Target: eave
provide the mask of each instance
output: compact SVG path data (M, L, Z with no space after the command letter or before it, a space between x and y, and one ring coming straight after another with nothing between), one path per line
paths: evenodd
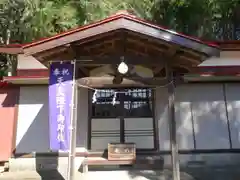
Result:
M161 27L144 22L144 21L131 18L125 15L121 16L117 17L108 22L95 23L78 29L79 30L75 32L70 34L64 34L60 36L55 37L50 40L49 39L31 44L23 46L23 50L25 54L30 55L41 52L58 47L78 41L88 38L96 36L116 30L123 29L133 32L137 33L170 43L185 47L208 55L211 56L219 56L219 51L218 47L214 45L210 45L199 40L194 39L186 36L181 35L175 32L161 28Z
M8 46L4 45L0 45L0 53L13 54L22 54L24 53L23 49L21 45L6 45Z
M233 82L240 82L240 76L237 75L233 76L225 75L227 76L219 76L215 75L201 74L203 75L196 74L192 74L190 75L184 75L184 81L187 82L202 82L200 83L209 82L230 82L228 83Z
M222 51L240 51L240 41L238 40L228 40L224 41L219 41L215 42L219 47Z
M9 77L5 77L4 76L3 81L13 84L20 85L44 85L48 84L49 78L50 77L44 76L10 76Z

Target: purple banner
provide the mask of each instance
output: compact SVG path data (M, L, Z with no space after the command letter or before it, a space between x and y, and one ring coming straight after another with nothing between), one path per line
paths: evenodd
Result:
M73 88L72 89L73 81L73 70L74 66L71 62L63 63L55 62L51 64L50 70L49 89L49 118L50 140L50 149L55 150L68 151L70 146L70 135L71 115L71 108Z

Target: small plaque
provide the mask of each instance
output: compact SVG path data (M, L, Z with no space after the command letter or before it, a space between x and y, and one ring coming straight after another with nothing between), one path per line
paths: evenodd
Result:
M135 160L136 158L136 147L135 143L109 143L108 146L108 160Z

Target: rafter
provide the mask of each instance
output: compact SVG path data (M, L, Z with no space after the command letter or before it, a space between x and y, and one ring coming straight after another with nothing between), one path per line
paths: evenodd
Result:
M113 55L109 56L102 57L94 56L77 56L77 62L82 65L95 64L105 65L115 63L119 63L120 61L120 57L122 56L116 55ZM152 64L159 65L163 63L163 60L159 59L161 58L152 57L148 57L133 55L126 54L125 56L125 60L128 64L137 65L143 64L141 65L148 64L146 65Z
M172 66L177 66L177 65L191 69L191 66L195 66L199 64L202 60L201 55L192 51L182 47L176 44L165 42L146 36L133 32L121 29L121 30L111 32L103 34L99 36L93 37L69 44L50 50L42 52L37 54L37 58L40 58L43 62L48 61L61 60L68 60L77 59L79 65L83 68L82 70L85 74L89 72L89 67L94 67L109 64L118 64L120 60L120 56L126 54L125 58L128 64L133 65L140 65L140 64L144 66L149 65L153 68L153 73L158 74L163 68L166 63Z

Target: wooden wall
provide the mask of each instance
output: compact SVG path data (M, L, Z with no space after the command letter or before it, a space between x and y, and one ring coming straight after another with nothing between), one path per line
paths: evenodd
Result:
M7 161L15 149L16 126L17 116L18 101L19 93L19 88L17 87L0 87L0 138L0 162L3 161Z

